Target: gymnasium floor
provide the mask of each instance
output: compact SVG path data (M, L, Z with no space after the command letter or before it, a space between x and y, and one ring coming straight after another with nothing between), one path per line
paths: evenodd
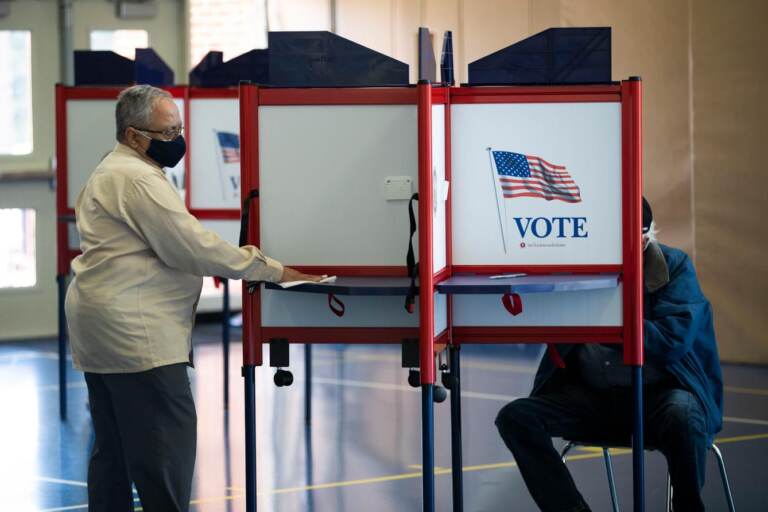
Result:
M304 428L303 347L292 347L292 369L297 380L290 388L275 388L270 368L257 369L258 474L260 511L375 512L420 510L420 392L407 386L406 371L399 367L399 346L317 346L313 350L313 427ZM92 435L82 374L69 368L69 421L60 423L58 413L56 341L44 340L0 345L0 511L87 511L86 470ZM505 402L528 393L541 349L537 346L487 346L462 349L465 511L536 511L511 457L497 434L492 420ZM191 373L198 414L198 449L191 511L244 511L243 411L240 343L231 344L231 405L228 413L222 409L222 356L218 324L201 324L195 331L196 370ZM767 511L768 507L768 368L725 365L725 425L717 440L725 458L738 511ZM611 510L601 454L586 449L575 452L569 466L581 490L595 512ZM437 511L451 511L449 405L436 404ZM663 511L666 465L658 453L646 453L647 511ZM631 508L631 456L624 451L613 456L620 502L627 511ZM705 498L709 511L727 510L714 460L709 461Z

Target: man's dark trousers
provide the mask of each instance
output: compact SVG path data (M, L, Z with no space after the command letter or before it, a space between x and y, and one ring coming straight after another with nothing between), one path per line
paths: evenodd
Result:
M131 483L135 483L143 509L147 512L171 512L188 510L196 449L196 413L185 364L172 364L137 373L115 374L85 373L95 434L95 440L88 470L89 512L121 512L134 510L134 506Z
M552 443L551 437L571 437L595 440L614 438L631 439L631 389L622 387L605 390L595 390L577 381L568 381L556 375L547 382L541 392L534 397L516 400L503 408L496 419L496 424L505 443L512 452L529 491L539 507L546 512L577 512L590 510L577 489L571 476ZM648 387L644 389L644 424L646 445L658 448L667 458L673 489L673 506L676 511L694 512L704 510L699 491L704 486L707 444L704 414L696 398L689 391L668 387Z

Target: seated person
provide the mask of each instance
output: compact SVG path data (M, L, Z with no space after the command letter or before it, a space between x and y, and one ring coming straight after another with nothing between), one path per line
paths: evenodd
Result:
M674 510L688 512L705 510L700 493L704 484L707 448L722 425L722 378L714 331L711 305L701 291L691 259L682 251L657 243L650 205L643 199L644 352L644 424L646 445L658 448L666 457L672 484ZM623 365L622 345L558 345L558 351L566 366L561 369L545 355L536 374L531 396L508 403L498 414L496 425L506 445L512 452L531 495L541 510L548 512L574 512L590 510L553 445L551 437L630 441L632 430L632 410L631 368Z

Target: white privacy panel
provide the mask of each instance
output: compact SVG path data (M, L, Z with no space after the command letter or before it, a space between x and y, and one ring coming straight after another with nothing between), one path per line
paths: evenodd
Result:
M418 327L419 313L417 300L415 311L411 314L404 310L404 296L335 296L345 304L345 314L341 317L336 316L330 309L327 302L327 295L314 293L290 292L261 288L261 301L262 327ZM447 295L435 294L434 299L435 317L435 336L447 328Z
M621 112L619 103L517 103L513 104L460 104L452 106L451 115L453 263L457 265L539 264L621 264Z
M622 286L614 288L568 292L521 294L523 312L516 316L511 315L504 307L500 295L453 295L453 313L452 322L454 326L621 326L623 317L622 308Z
M432 110L432 158L433 172L432 176L433 186L433 268L436 272L446 267L446 201L450 185L445 179L445 105L433 105Z
M210 220L206 219L200 221L203 226L210 230L215 232L225 240L230 243L239 247L240 220Z
M409 228L406 199L386 200L385 179L390 176L412 177L413 191L417 190L417 113L415 105L323 105L319 106L260 106L259 111L259 142L260 238L263 251L287 264L318 265L405 266Z
M67 208L74 208L77 197L95 168L104 157L113 150L116 144L115 106L117 100L75 100L71 99L66 101L67 115L66 123L67 159ZM184 198L184 158L175 167L165 170L166 176ZM183 118L184 100L174 99Z
M95 168L104 157L113 150L116 144L115 109L116 100L67 100L66 104L67 112L67 186L67 204L68 208L74 208L77 197Z
M191 156L190 165L190 208L195 209L239 209L240 191L239 103L237 98L225 99L190 99L190 117L188 133Z
M79 233L76 226L75 222L67 222L67 234L68 248L71 250L80 250L80 240Z

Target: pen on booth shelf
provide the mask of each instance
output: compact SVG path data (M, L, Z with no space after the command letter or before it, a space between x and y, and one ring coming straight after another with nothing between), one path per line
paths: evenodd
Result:
M526 273L512 273L508 274L503 274L495 275L488 277L491 279L499 279L510 278L523 277L527 275Z

